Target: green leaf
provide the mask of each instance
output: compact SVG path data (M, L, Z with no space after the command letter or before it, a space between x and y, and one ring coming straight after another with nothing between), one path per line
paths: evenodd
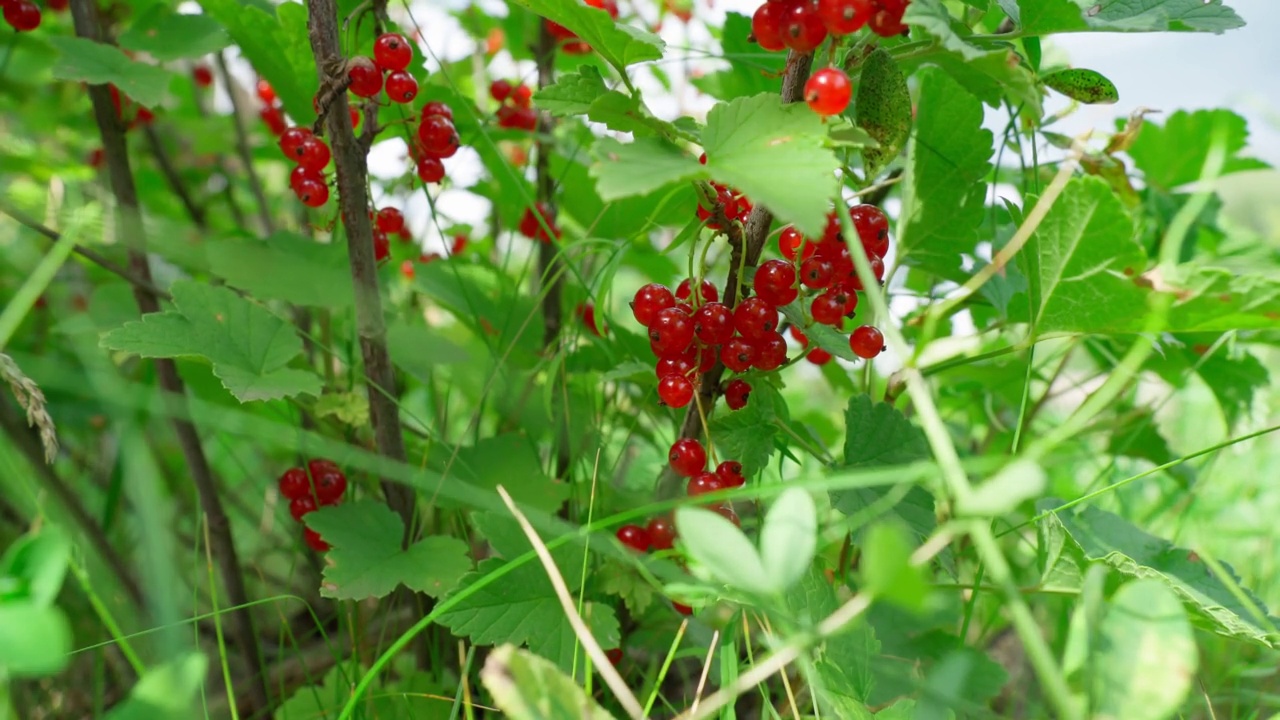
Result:
M142 13L117 40L122 48L149 53L163 62L187 58L195 58L222 50L230 44L231 39L221 25L209 16L177 13L171 11L163 5L155 5Z
M871 467L912 463L929 457L928 447L922 432L907 420L901 412L887 403L873 403L868 394L859 394L850 398L845 414L846 430L843 467Z
M557 116L585 115L595 100L602 95L610 91L598 69L589 65L583 65L578 72L560 76L555 83L539 90L534 95L534 100L537 107Z
M1273 631L1277 621L1270 617L1265 606L1252 592L1239 586L1239 579L1229 565L1222 564L1239 595L1212 572L1195 554L1164 539L1148 534L1117 515L1091 507L1051 514L1042 521L1050 537L1059 531L1090 561L1103 563L1125 577L1157 579L1171 589L1193 613L1198 624L1222 635L1247 640L1274 648L1277 638ZM1061 500L1047 499L1038 504L1037 511L1043 512L1061 505Z
M612 558L606 558L601 566L592 575L592 580L598 584L600 592L621 598L629 613L634 617L642 616L652 603L655 596L655 588L632 567Z
M962 279L960 255L974 253L978 242L978 230L986 217L985 198L993 144L992 133L982 127L984 114L982 103L941 70L928 68L919 72L920 90L917 131L910 145L903 181L904 193L897 234L900 256L908 263L952 279Z
M345 245L324 244L292 232L280 231L263 240L222 238L207 245L206 252L212 271L226 280L229 285L245 291L260 299L280 300L298 305L340 309L352 306L355 301ZM290 268L290 272L280 272L281 267Z
M855 121L877 141L878 146L863 149L862 153L865 169L865 176L869 181L895 159L906 144L911 132L912 118L912 104L905 77L892 56L882 48L877 48L864 60L855 100ZM817 235L819 231L801 230L808 235ZM811 183L806 190L812 192Z
M818 190L825 187L835 188L834 174L839 164L831 151L825 147L826 128L821 118L803 103L783 104L776 94L762 94L718 104L708 113L702 144L707 157L706 171L710 178L740 190L753 202L768 207L781 222L794 224L805 235L820 236L825 226L830 193Z
M779 309L785 317L802 330L810 342L810 347L815 346L824 350L836 357L851 361L857 361L858 357L852 352L847 336L842 334L832 326L810 321L805 316L805 299L801 298Z
M742 463L744 474L749 478L764 469L775 450L775 443L778 436L777 423L789 421L786 404L779 392L766 382L758 382L754 386L747 406L735 412L715 418L711 423L710 432L722 456L735 458Z
M587 114L588 120L605 124L609 129L620 132L629 132L638 135L655 133L668 137L676 135L675 126L652 115L648 108L637 98L625 95L615 90L603 94L592 103Z
M1043 469L1033 461L1016 458L1003 468L993 477L975 488L972 493L957 500L956 509L958 514L985 517L993 517L1013 511L1024 501L1038 497L1047 484L1047 476Z
M914 0L907 7L902 19L904 23L920 29L938 39L944 49L957 53L966 60L972 60L982 56L984 52L962 39L953 27L953 21L947 8L941 0Z
M910 611L922 612L927 605L930 588L923 569L912 565L911 558L913 547L910 534L906 528L896 521L885 521L872 526L866 535L863 545L862 573L864 589L879 599L883 599Z
M1197 647L1184 608L1176 595L1159 581L1148 579L1128 582L1118 590L1107 608L1100 627L1091 668L1093 716L1101 718L1125 718L1129 720L1165 720L1176 715L1189 693L1198 665Z
M1244 26L1244 22L1231 8L1220 2L1206 2L1202 0L1127 0L1123 2L1099 3L1088 0L997 0L1025 35L1044 35L1056 33L1089 31L1136 32L1186 31L1219 33Z
M583 720L613 720L613 716L603 709L571 678L566 675L550 662L508 644L497 648L490 653L481 672L482 681L503 713L514 720L562 720L566 718L577 718Z
M107 333L101 341L102 347L150 358L199 357L212 363L214 373L240 402L275 399L300 394L320 395L320 381L314 372L284 367L302 351L302 344L293 327L264 308L226 288L190 281L179 281L172 286L175 310L148 314Z
M288 115L299 125L310 125L316 117L311 100L318 90L318 74L310 53L306 25L306 8L300 3L285 3L277 6L275 18L261 7L236 0L198 0L204 11L223 26L258 74L270 83Z
M874 687L875 679L872 667L881 650L881 646L870 624L859 619L840 632L825 639L818 649L818 655L814 664L819 682L814 697L827 704L838 717L854 720L870 717L866 705ZM822 571L810 565L799 582L791 586L785 597L791 615L809 623L818 623L837 609L838 601L835 588Z
M72 631L66 615L57 606L43 606L30 602L0 602L0 671L16 677L50 675L62 671L69 663L72 646Z
M767 595L781 590L776 577L771 576L764 566L760 554L739 528L717 513L697 507L680 507L674 512L675 522L681 544L687 555L708 571L718 582L754 594Z
M367 392L324 393L317 401L314 407L315 414L319 417L334 417L340 422L349 426L359 428L368 427L370 415Z
M1085 104L1113 104L1119 101L1119 91L1112 82L1100 73L1087 69L1065 69L1041 76L1041 81L1048 87L1072 99Z
M203 655L193 651L161 665L152 666L133 688L128 698L105 715L105 720L186 720L199 715L195 706L198 694L205 680L207 661Z
M580 642L569 620L562 614L560 622L533 635L527 643L530 651L557 664L561 669L567 672L574 669L574 659L576 653L578 669L582 667L584 653L580 647ZM584 602L579 610L594 639L605 649L618 647L621 641L620 624L612 607L599 602Z
M1269 167L1265 162L1252 158L1239 157L1239 153L1246 148L1249 132L1244 118L1228 110L1199 110L1193 112L1179 111L1170 115L1164 125L1146 120L1127 152L1141 171L1147 184L1167 190L1199 180L1216 131L1222 131L1227 157L1223 170L1223 174Z
M320 534L332 547L328 552L320 590L323 596L347 600L359 600L384 597L401 585L437 598L452 589L471 568L467 545L460 540L447 536L428 536L403 549L404 524L400 517L384 504L373 500L361 500L321 509L303 516L307 526Z
M941 53L927 57L926 62L942 68L967 90L992 108L998 108L1005 99L1022 109L1023 113L1039 118L1041 110L1041 91L1032 73L1012 49L1005 48L990 51L973 58L967 58L959 53Z
M766 574L773 579L779 589L789 588L805 575L815 554L817 542L817 511L812 497L805 491L798 488L790 488L782 493L774 502L767 513L760 531L760 557Z
M9 547L0 561L0 579L10 578L19 581L23 590L23 598L38 607L49 607L54 603L62 586L71 556L71 540L58 526L44 525L41 529L22 536Z
M175 75L161 68L132 60L116 47L77 37L50 35L44 39L59 51L59 56L52 70L54 78L96 84L114 84L123 93L143 106L152 107L159 105L165 98Z
M424 382L428 382L437 366L465 364L473 359L469 352L446 337L438 330L419 321L393 320L387 326L387 342L389 354L395 366Z
M573 31L607 62L621 73L625 73L625 67L636 63L661 59L665 43L658 37L650 32L615 22L606 11L588 6L579 0L514 0L515 3Z
M597 180L597 191L605 201L653 192L673 183L705 178L706 173L698 161L667 141L654 138L638 138L633 142L625 144L608 137L602 137L595 144L593 152L596 161L591 167L591 176Z
M568 484L553 480L543 469L541 460L529 438L520 434L506 434L478 440L474 445L458 447L450 469L451 476L496 495L496 486L503 485L519 505L549 512L555 512L569 495Z

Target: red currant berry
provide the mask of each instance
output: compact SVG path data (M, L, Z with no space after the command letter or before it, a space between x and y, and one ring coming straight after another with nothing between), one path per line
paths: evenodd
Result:
M756 359L756 347L743 337L734 337L722 345L720 358L722 363L733 372L741 373L750 369Z
M838 288L834 288L821 294L813 300L810 309L813 319L819 323L834 326L840 323L844 316L853 310L848 308L852 296L852 303L856 309L856 294L851 296L845 293Z
M689 497L695 497L722 489L723 488L722 481L716 473L712 472L702 472L689 479L686 490Z
M617 666L624 657L623 652L620 648L613 648L604 651L607 658L612 665Z
M816 71L806 83L804 91L805 101L813 111L820 115L827 116L840 114L846 109L852 97L852 85L846 73L839 68L829 67Z
M755 368L766 372L775 370L785 364L786 360L787 347L785 338L775 331L752 343L756 349L756 357L753 364Z
M776 52L786 48L783 37L783 17L788 4L781 2L765 2L758 7L752 18L752 37L762 49Z
M719 355L718 348L710 346L696 346L690 349L688 355L695 364L697 370L701 373L705 373L711 370L719 359Z
M795 325L791 325L789 329L789 333L802 347L806 347L809 343L809 339L801 329Z
M694 394L694 385L686 376L674 374L661 378L658 385L659 398L664 405L674 408L683 408L691 402Z
M785 11L782 26L782 39L787 47L801 53L811 53L826 39L827 31L818 13L814 0L800 0Z
M728 503L713 505L708 508L728 520L736 526L741 527L741 520Z
M646 528L649 535L651 550L668 550L672 548L674 540L677 535L675 528L669 517L655 517L648 522Z
M671 290L665 286L651 282L637 290L631 304L633 314L638 323L646 328L651 325L658 312L676 306L676 300Z
M317 172L308 170L298 165L291 171L290 178L290 187L296 194L300 194L300 187L304 181L313 180L323 183L324 179L322 174Z
M416 268L412 260L403 260L400 266L400 272L406 281L412 281L416 275Z
M734 312L734 322L736 331L748 340L760 339L776 329L778 322L778 312L776 306L759 297L754 297L741 301Z
M310 497L310 482L306 471L300 468L291 468L280 476L278 483L280 494L287 499L293 500L303 497Z
M727 341L733 336L734 330L733 312L726 306L718 302L707 302L697 309L693 314L694 329L696 338L701 342L707 345L720 345Z
M425 104L422 109L419 118L424 119L435 116L442 117L452 122L453 120L453 114L449 106L439 101L430 101Z
M882 9L873 14L868 22L868 26L872 32L881 37L892 37L905 34L908 30L907 26L901 22L902 13L895 13L890 10Z
M804 261L800 269L800 280L802 284L811 289L824 289L830 286L834 278L834 267L832 263L824 259L815 257Z
M209 67L204 65L197 65L192 69L193 80L198 87L205 88L210 87L213 83L213 74Z
M417 96L419 88L418 83L414 77L403 71L396 71L387 75L385 82L385 87L388 98L397 103L409 103Z
M623 544L632 549L642 553L647 552L650 546L650 535L647 529L636 525L629 524L621 527L616 531L616 537Z
M309 207L320 207L327 202L329 195L328 185L320 177L313 175L307 175L300 179L294 189L300 200Z
M504 102L511 94L513 89L511 84L507 80L499 79L492 82L489 87L489 92L492 98L498 102Z
M459 137L451 120L441 116L432 116L423 118L418 128L417 135L421 148L427 155L438 158L447 158L455 154L460 144Z
M420 180L425 183L439 183L445 176L445 169L440 159L429 157L423 157L416 165L416 171Z
M732 410L738 410L746 406L748 402L751 390L751 385L745 381L740 379L734 379L729 382L725 388L724 394L727 406Z
M262 108L259 112L259 116L267 126L273 135L280 136L287 128L287 124L279 108L272 106L268 106Z
M377 228L382 231L389 234L397 233L404 227L405 223L404 217L402 213L399 209L392 207L388 207L378 210L376 217Z
M681 438L672 445L669 452L669 464L676 473L684 477L692 477L706 468L706 451L698 440L690 438Z
M730 488L739 487L745 484L745 478L743 474L743 468L740 462L731 460L727 460L720 463L717 467L715 473L719 476L722 486L726 488Z
M366 58L355 58L349 67L348 74L350 81L349 88L351 92L358 96L369 98L376 96L382 90L383 82L383 75L374 64Z
M699 294L702 302L710 302L719 301L718 292L713 283L704 279L700 284L700 290ZM675 295L676 299L684 301L689 300L692 294L691 279L685 279L679 285L676 290Z
M858 356L865 359L872 359L881 353L884 348L884 339L882 334L876 327L864 325L855 329L850 337L850 349Z
M757 270L753 279L753 287L757 296L762 300L776 307L787 305L796 299L798 291L795 286L797 278L794 265L782 260L771 260L762 264Z
M303 140L296 151L298 166L310 171L319 173L327 166L331 158L331 152L324 140L312 136Z
M870 254L867 259L873 275L878 282L883 282L885 269L883 261L878 255ZM849 270L847 283L852 290L864 290L861 280L852 269Z
M820 348L814 348L807 353L806 358L812 364L820 366L826 364L831 361L833 356L828 352Z
M315 552L325 552L331 548L330 544L323 540L319 533L307 527L304 532L304 539L307 545Z
M600 336L601 332L600 327L597 323L594 305L591 303L580 303L575 309L575 313L580 319L589 332L596 336ZM456 251L450 254L457 254Z
M391 72L404 71L412 60L413 51L409 43L402 35L395 33L385 33L376 39L374 47L374 61L381 70Z
M834 35L848 35L856 32L868 22L874 10L874 0L818 0L818 13L828 31Z
M796 261L798 253L802 260L812 257L817 249L816 244L811 242L807 242L802 234L792 226L786 226L779 236L779 249L783 257L792 261Z
M672 605L675 610L682 615L687 616L693 616L693 609L691 606L681 603L673 601Z
M511 97L512 103L519 108L531 108L532 89L522 84L517 86L512 90Z
M372 234L372 241L374 252L375 260L379 262L386 260L390 255L390 241L387 234L375 229Z
M695 369L695 360L687 354L675 357L660 358L656 364L655 373L660 380L670 375L689 376Z
M309 496L305 496L291 500L289 504L289 511L294 520L301 522L303 516L318 509L318 505L315 499Z
M285 156L292 160L297 161L300 157L300 153L302 145L306 139L313 137L312 133L309 129L301 127L290 127L283 132L280 136L278 145Z
M277 99L276 93L270 83L264 79L260 78L256 80L255 91L259 99L266 105L270 106L274 105Z
M521 218L518 228L519 232L526 237L548 243L552 234L559 239L561 233L555 225L556 212L548 203L538 202L536 206L527 208Z
M694 335L694 324L689 314L680 308L674 307L659 311L654 317L649 327L649 335L652 346L659 357L670 357L677 356L685 352L692 342Z
M850 208L849 213L852 223L858 234L861 244L867 253L882 257L887 253L889 246L889 228L888 219L880 209L867 203Z

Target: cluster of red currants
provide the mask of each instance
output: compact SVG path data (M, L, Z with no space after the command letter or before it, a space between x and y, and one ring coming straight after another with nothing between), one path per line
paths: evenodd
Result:
M696 497L719 490L740 487L746 482L741 463L729 459L718 464L714 471L707 471L707 452L697 439L683 438L674 442L669 451L668 462L673 471L682 477L688 478L686 492L689 497ZM676 530L669 516L661 516L650 519L645 526L630 524L620 527L616 532L617 539L628 547L640 553L672 549L676 535ZM730 503L716 503L707 507L740 527L740 520ZM673 603L678 611L686 615L691 614L692 609L679 603Z
M313 459L308 462L305 468L293 467L284 472L278 480L279 493L289 501L289 511L294 520L300 522L305 515L321 507L340 504L348 485L346 476L336 464L329 460ZM304 539L307 545L317 552L326 551L331 547L318 533L309 528L304 528Z
M27 32L35 30L42 22L42 13L40 7L31 0L0 0L0 6L5 22L17 32ZM46 0L46 5L49 9L57 11L65 10L68 6L70 0Z
M290 176L290 186L300 200L309 207L320 207L328 201L329 189L323 172L331 160L331 150L324 140L314 135L311 130L303 127L290 127L279 133L279 147L285 156L297 164Z
M715 204L723 208L725 218L730 222L746 222L753 208L753 204L740 191L713 181L710 183L716 194ZM697 218L706 224L708 228L715 230L723 229L718 219L713 219L716 210L705 208L700 201L696 210ZM700 155L699 162L704 165L708 162L705 152Z
M544 20L548 30L555 39L563 43L562 50L570 54L585 54L591 52L592 48L589 44L579 39L575 33L567 28L549 20ZM615 0L585 0L585 4L589 7L606 11L612 19L616 20L619 14L619 10Z
M489 92L494 100L501 104L495 115L501 128L534 131L537 125L537 113L531 108L532 90L522 83L513 86L508 80L499 79L490 83Z
M812 52L830 35L840 36L853 34L866 25L874 33L882 37L901 35L908 30L901 20L911 0L768 0L754 12L752 20L752 37L764 50L775 51L789 49L804 53Z
M527 207L518 224L519 233L530 239L546 243L553 236L558 239L562 236L562 232L555 223L556 219L555 209L545 202L538 202L535 206Z
M273 134L279 138L289 127L283 112L282 105L270 83L264 79L259 78L256 83L255 92L262 104L259 113L259 117Z
M406 70L413 57L412 45L399 33L384 33L375 40L373 59L357 56L348 61L349 90L355 95L366 98L373 98L385 89L388 99L397 103L410 103L417 95L419 87L415 78Z
M373 222L372 235L375 260L381 262L390 256L390 244L389 237L395 234L401 242L408 242L412 240L412 236L408 229L402 212L394 207L387 207L376 210L370 210L370 218Z
M416 141L411 149L410 155L415 163L418 177L423 183L437 183L444 179L447 172L442 161L456 154L460 146L460 139L453 122L453 112L444 102L432 101L425 104L421 110Z

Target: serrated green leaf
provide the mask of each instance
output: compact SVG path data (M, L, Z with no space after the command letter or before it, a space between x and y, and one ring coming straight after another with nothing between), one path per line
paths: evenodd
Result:
M867 394L859 394L850 398L845 414L846 430L843 467L869 467L905 464L929 457L928 446L922 432L894 407L886 403L873 403Z
M1185 611L1177 596L1159 581L1147 579L1127 583L1118 590L1108 606L1100 627L1091 669L1093 717L1139 720L1165 720L1177 714L1189 692L1198 666L1198 651Z
M346 392L344 393L325 393L317 401L314 408L315 414L319 417L333 417L344 424L354 427L361 428L368 426L370 416L369 412L368 395L363 392Z
M709 112L702 140L707 159L706 171L709 178L741 190L753 203L765 205L781 222L794 224L802 233L819 237L825 227L829 194L814 189L835 186L834 174L839 164L831 150L825 147L826 128L821 118L803 103L783 104L776 94L763 94L718 104Z
M1039 496L1047 484L1047 477L1043 469L1035 462L1023 459L1014 459L993 477L977 486L972 493L957 500L956 509L958 514L985 517L993 517L1013 511L1023 502Z
M718 416L712 421L710 433L719 451L726 457L731 457L742 463L744 474L749 478L764 469L775 450L775 440L778 436L776 422L780 419L784 421L788 418L785 403L776 389L761 381L754 386L747 406L730 414Z
M554 84L539 90L534 94L534 102L537 107L557 116L585 115L594 101L602 95L610 91L598 69L589 65L583 65L578 72L560 76Z
M547 661L511 645L503 645L490 653L481 672L482 681L503 713L514 720L562 720L569 718L584 720L614 720L613 716L598 705L576 682Z
M579 0L513 0L517 4L574 32L607 62L621 73L625 73L625 67L636 63L661 59L665 43L657 36L647 31L624 24L615 23L606 11L589 6Z
M777 578L770 575L763 564L760 554L738 527L717 513L696 507L679 507L674 515L680 541L687 555L708 571L718 582L749 593L767 595L782 590Z
M199 57L222 50L230 44L231 38L217 21L208 16L173 12L163 5L155 5L142 13L117 40L122 48L148 53L162 61Z
M1119 92L1112 82L1100 73L1089 69L1073 68L1058 71L1041 76L1041 81L1048 87L1079 102L1087 104L1113 104L1119 101Z
M847 337L831 326L811 321L805 317L804 308L805 299L799 299L792 303L779 309L785 317L802 330L810 342L810 348L815 346L824 350L836 357L855 362L859 359L852 351Z
M866 621L857 620L840 632L825 639L818 649L814 664L818 681L814 697L825 704L842 719L857 720L871 717L866 705L875 683L872 665L880 653L881 647L874 630ZM791 615L811 623L820 622L837 609L838 605L835 588L822 571L810 565L801 579L786 592L785 599Z
M998 0L1000 5L1025 35L1045 35L1057 33L1087 31L1138 32L1186 31L1219 33L1244 26L1244 22L1235 11L1223 3L1200 0L1128 0L1124 2L1100 3L1089 0Z
M39 530L24 535L8 547L0 561L0 579L9 578L21 581L24 599L38 607L49 607L54 603L62 586L71 558L71 541L64 531L53 525L45 525Z
M602 123L613 131L633 133L638 136L656 133L665 137L671 137L676 134L675 127L671 124L655 117L639 99L616 91L609 91L601 95L593 101L588 110L587 117L590 121Z
M208 663L204 655L197 653L188 653L164 664L152 666L133 688L125 701L116 706L104 716L104 720L185 720L198 715L195 705L198 694L204 682Z
M867 131L879 144L875 147L864 148L862 152L866 178L870 180L896 158L906 144L911 132L912 120L912 104L905 77L892 56L882 48L877 48L863 62L854 103L854 116L857 125ZM819 232L804 230L806 234L815 235Z
M1042 111L1042 93L1031 71L1011 48L1003 48L985 52L974 58L966 58L958 53L941 53L928 57L927 62L942 68L963 87L990 107L999 108L1005 100L1020 108L1024 116L1038 119Z
M59 51L59 56L52 69L53 77L57 79L99 84L111 83L117 86L122 93L145 107L156 107L164 100L175 75L159 67L132 60L117 47L77 37L51 35L44 39Z
M530 651L555 663L566 672L574 669L574 657L576 652L578 668L582 666L584 654L580 647L580 642L569 620L562 615L562 622L532 636L527 643ZM580 612L594 639L605 649L618 647L621 640L620 624L612 607L598 602L584 602L580 608Z
M806 491L796 488L790 488L782 493L774 502L766 514L760 533L760 557L767 575L773 578L779 589L788 589L807 572L816 550L817 538L817 522L816 507L812 498Z
M1243 600L1191 552L1159 537L1149 534L1117 515L1091 507L1050 514L1041 522L1050 534L1059 532L1090 561L1103 563L1125 577L1156 579L1169 587L1194 615L1199 624L1219 634L1274 647L1278 638L1275 632L1277 620L1270 616L1265 605L1248 589L1239 587ZM1061 500L1050 498L1037 503L1037 511L1045 512L1061 505ZM1228 564L1221 563L1232 581L1239 586L1239 578Z
M43 606L28 602L0 602L0 670L13 677L22 677L51 675L61 671L69 664L72 647L72 630L65 613L57 606Z
M1268 168L1267 164L1254 158L1240 157L1239 153L1246 148L1249 134L1246 119L1228 110L1178 111L1169 116L1163 125L1149 120L1145 121L1128 151L1147 184L1167 190L1199 180L1216 131L1222 132L1227 157L1223 170L1224 174L1241 171Z
M309 51L305 18L307 9L300 3L284 3L277 7L275 17L259 6L232 0L198 0L207 14L221 24L260 76L270 83L288 115L299 125L310 125L317 117L311 101L318 89L318 74ZM305 59L299 50L306 50Z
M197 357L211 362L214 373L240 402L275 399L300 394L320 395L320 381L313 371L285 367L302 352L302 344L293 327L264 308L226 288L192 281L179 281L172 286L175 310L144 315L141 320L129 322L105 335L101 342L103 347L149 358Z
M612 558L606 558L600 568L591 575L602 593L620 597L631 615L635 617L642 616L652 603L656 593L654 587L642 577L635 569Z
M606 201L654 192L670 184L702 178L707 174L698 161L667 141L654 138L640 138L625 144L608 137L602 137L595 144L593 152L596 161L591 167L590 172L597 182L597 189L601 198Z
M982 127L984 114L981 102L940 69L928 68L919 71L920 91L917 114L917 131L910 144L903 181L904 195L898 226L899 257L906 263L954 280L962 280L961 255L974 253L978 242L978 230L986 217L985 199L993 145L993 134Z
M885 600L908 610L919 612L925 608L930 590L923 568L913 566L910 561L913 549L910 532L897 521L885 521L872 526L863 540L861 565L864 589L876 598Z
M251 239L222 238L207 245L206 252L212 271L232 286L248 292L257 298L281 300L299 305L339 309L349 307L355 302L345 246L335 244L322 244L295 233L280 231L263 240ZM281 267L289 267L292 272L282 273Z
M438 330L419 321L393 320L387 326L387 346L393 363L400 369L425 382L429 382L433 371L437 366L464 364L472 359L470 352L446 337Z
M360 501L323 508L303 516L307 526L321 535L332 547L327 553L320 593L326 597L350 600L384 597L401 585L437 598L452 589L471 568L467 544L450 536L428 536L403 549L404 524L400 517L383 503L370 500Z
M941 0L915 0L908 5L902 19L905 24L921 29L939 40L942 48L957 53L968 61L982 56L984 52L967 42L957 34L948 10Z
M472 445L458 447L449 469L451 476L496 495L496 487L502 484L519 505L554 513L569 495L568 484L553 480L543 469L541 460L529 438L520 434L505 434L482 439Z

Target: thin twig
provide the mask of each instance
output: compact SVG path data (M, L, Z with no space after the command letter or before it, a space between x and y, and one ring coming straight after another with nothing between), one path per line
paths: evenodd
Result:
M184 207L188 215L197 228L205 229L207 225L204 209L194 201L187 188L185 183L169 155L165 149L157 132L152 124L145 124L143 130L148 146L171 190L178 198Z
M223 52L217 52L214 57L232 106L232 117L235 134L237 152L248 178L250 188L258 207L259 219L264 232L272 234L274 225L270 212L270 207L261 183L257 175L248 138L248 133L239 103L240 86L230 72Z
M389 358L369 213L366 158L353 131L345 91L334 96L326 118L329 139L337 172L338 196L343 225L346 231L348 252L355 297L356 323L365 369L371 418L378 453L398 463L405 463L405 455L393 368ZM307 0L309 37L322 88L340 82L345 78L332 76L331 69L345 67L339 43L337 8L335 0ZM383 477L382 487L388 506L404 520L406 545L416 533L414 518L415 496L413 490Z
M188 413L185 387L172 360L156 359L154 363L176 435L207 521L214 553L230 604L245 607L232 616L233 632L244 654L244 658L258 679L244 688L256 707L267 707L268 691L262 682L263 672L242 571L227 517L218 494L218 489L195 427L190 421L182 419ZM128 245L129 268L132 274L150 283L151 277L144 230L124 132L106 85L90 83L88 90L103 145L111 185L117 204L119 235ZM101 43L97 4L91 0L73 0L71 7L77 36ZM140 312L146 314L159 312L160 306L156 295L135 284L134 297Z

